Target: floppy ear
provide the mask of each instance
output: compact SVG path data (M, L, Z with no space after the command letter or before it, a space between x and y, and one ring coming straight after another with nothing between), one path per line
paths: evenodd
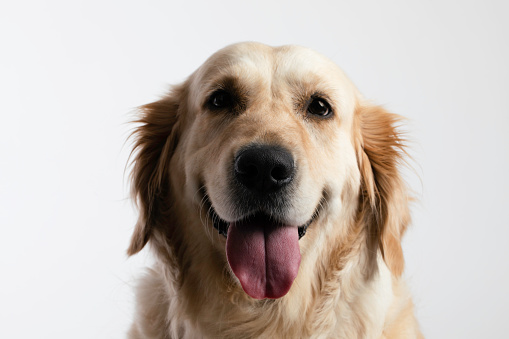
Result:
M184 85L172 89L168 95L160 100L140 107L141 118L134 122L140 124L131 135L136 140L131 155L134 155L131 177L131 194L139 209L139 216L127 253L133 255L140 251L148 241L155 224L164 211L168 210L168 194L170 188L168 166L170 160L177 145L179 136L179 113L184 94Z
M368 227L368 247L374 260L379 248L388 267L394 275L400 276L404 268L404 261L401 244L401 239L410 220L409 213L409 199L406 186L399 172L399 167L404 161L403 157L406 153L404 141L398 129L402 118L397 115L389 113L379 106L366 106L357 108L356 121L360 130L357 141L357 156L361 174L361 181L360 210L362 222Z

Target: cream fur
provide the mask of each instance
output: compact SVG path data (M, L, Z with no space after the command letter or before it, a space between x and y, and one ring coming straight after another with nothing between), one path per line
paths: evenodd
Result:
M148 243L158 263L147 272L138 287L136 315L129 338L422 338L413 313L413 305L402 278L403 263L401 238L409 222L407 189L400 177L398 167L404 156L404 144L397 127L398 117L366 102L340 69L323 56L302 47L286 46L275 48L255 43L242 43L225 48L212 56L188 79L159 101L142 107L138 128L134 131L133 193L140 209L140 216L128 251L130 255L137 253ZM277 144L291 150L298 168L295 187L288 199L288 207L278 217L292 225L302 225L318 211L307 233L299 242L302 259L298 275L287 295L277 300L254 300L244 292L228 264L225 253L225 239L213 228L201 191L206 190L212 206L220 218L230 222L243 218L230 194L229 167L236 152L243 146L252 142ZM216 87L231 80L246 104L240 113L210 113L204 104ZM331 118L320 120L310 116L298 105L317 93L327 98L335 115Z

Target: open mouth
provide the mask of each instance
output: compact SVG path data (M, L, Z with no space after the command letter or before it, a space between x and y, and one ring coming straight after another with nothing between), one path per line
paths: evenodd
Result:
M245 218L232 222L223 221L216 213L204 188L202 192L204 205L207 209L208 216L219 233L226 238L225 250L228 263L232 271L238 279L245 293L255 299L263 299L267 298L274 299L283 297L290 289L298 273L301 260L299 241L305 234L308 228L318 216L324 201L321 201L309 221L298 227L294 225L289 225L262 212L257 212Z
M217 214L211 204L207 194L204 192L203 196L205 206L208 211L208 215L213 224L213 226L218 232L226 238L228 234L230 223L221 219ZM313 214L311 218L304 224L298 227L298 231L299 241L306 233L308 228L313 222L317 217L319 213L319 207L323 205L320 203ZM283 225L283 223L276 221L268 215L262 212L257 212L247 217L244 221L257 220L263 219L270 223Z

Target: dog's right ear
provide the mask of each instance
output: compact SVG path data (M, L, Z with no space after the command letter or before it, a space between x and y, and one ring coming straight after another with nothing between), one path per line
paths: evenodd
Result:
M162 209L168 206L168 195L170 188L168 165L179 140L179 118L185 93L185 84L173 88L171 92L160 100L140 107L141 118L134 122L140 124L133 132L131 136L135 140L131 156L133 156L131 178L131 194L139 209L139 216L127 253L131 255L138 253L146 244L150 238L154 225L162 215Z

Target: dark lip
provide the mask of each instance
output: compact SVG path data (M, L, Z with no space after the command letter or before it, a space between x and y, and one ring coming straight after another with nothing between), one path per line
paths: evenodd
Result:
M212 222L213 226L218 232L218 233L226 238L228 233L229 225L230 223L221 219L217 214L211 203L207 193L204 188L202 192L204 206L207 208L207 214L209 218ZM320 213L322 206L324 206L324 197L323 195L311 218L304 224L298 227L299 240L305 235L310 225L316 220ZM246 218L257 217L264 215L268 218L263 212L255 212Z

